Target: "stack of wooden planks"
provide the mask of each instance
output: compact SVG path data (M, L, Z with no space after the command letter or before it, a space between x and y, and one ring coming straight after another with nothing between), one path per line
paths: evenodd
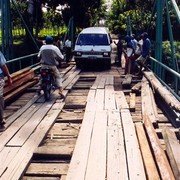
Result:
M9 101L10 100L14 97L21 93L29 87L30 87L37 83L39 79L35 78L34 70L30 68L26 68L12 74L12 76L13 84L10 86L8 86L7 78L5 78L5 83L4 94L4 98L5 102Z

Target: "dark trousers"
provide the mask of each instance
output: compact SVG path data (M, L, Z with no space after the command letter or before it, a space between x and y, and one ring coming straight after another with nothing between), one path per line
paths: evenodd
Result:
M4 99L1 95L0 98L0 125L3 120L4 110Z

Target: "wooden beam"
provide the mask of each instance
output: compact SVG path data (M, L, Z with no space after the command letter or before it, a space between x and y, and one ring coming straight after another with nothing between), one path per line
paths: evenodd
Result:
M0 153L4 147L9 141L18 131L33 115L35 112L39 110L42 106L42 104L36 104L32 106L31 106L23 113L22 114L22 115L17 118L15 122L13 122L11 126L4 132L3 133L0 137Z
M156 167L155 161L154 161L152 153L149 145L148 142L144 129L143 124L141 123L135 123L136 130L137 134L140 147L141 152L143 159L145 169L146 173L147 179L152 180L158 180L160 179L157 168Z
M128 172L127 165L125 148L123 131L122 129L122 125L119 111L116 111L112 110L114 111L109 111L108 116L108 125L107 134L108 134L107 143L107 180L113 180L128 179Z
M4 96L8 93L12 91L18 87L29 81L31 81L34 77L34 72L31 70L27 72L16 77L16 80L14 77L13 82L14 83L10 86L5 86L4 91Z
M135 93L130 93L130 108L129 108L131 112L135 112L136 98L136 97Z
M107 131L106 133L107 123L107 112L105 111L97 111L95 117L93 130L91 140L91 144L90 146L88 159L85 178L87 180L96 180L105 179L106 177L106 141L107 143L106 139Z
M180 145L176 137L174 132L167 128L164 128L163 131L163 136L165 141L167 154L169 158L170 162L175 178L176 179L180 178Z
M122 109L129 109L129 106L126 100L126 98L123 92L124 91L119 91L115 92L115 97L117 109L121 110Z
M122 108L121 113L122 122L125 141L126 154L127 158L128 169L129 175L129 179L142 179L142 180L146 179L145 172L143 164L143 162L139 146L138 141L136 134L135 129L131 115L128 109L123 109Z
M53 105L55 101L55 99L49 102L44 103L40 109L34 114L32 116L28 121L14 136L6 145L7 146L17 146L15 147L22 146L24 144L29 137L34 131L38 125L46 115L46 113L50 110Z
M34 176L32 175L41 176L58 176L65 175L67 173L69 165L66 163L43 163L45 164L41 163L31 163L26 172L26 175Z
M91 86L92 91L93 89L97 89L102 77L103 76L98 75L96 78L96 79L92 87Z
M139 92L140 92L141 88L141 82L138 82L138 83L134 85L131 89L131 91L136 93Z
M6 122L5 126L7 129L10 125L11 124L19 117L29 108L31 108L29 107L41 97L37 95L35 95L27 104L17 111L11 116L7 119L6 118Z
M90 147L91 138L94 122L95 110L94 112L90 111L85 111L83 122L80 130L78 138L76 144L70 164L66 179L68 180L79 179L85 179L86 168L87 164L89 151Z
M144 123L147 134L155 157L156 162L158 166L159 172L162 179L174 180L175 179L172 171L166 156L165 153L162 148L159 140L156 133L148 116L143 116Z
M117 108L116 107L115 96L114 87L112 85L109 85L105 86L105 103L104 101L105 105L104 109L107 110L116 110Z
M36 84L37 82L37 80L32 81L28 82L27 83L17 88L12 92L6 95L5 95L4 99L6 103L7 102L10 100L23 92L28 88Z
M106 81L105 85L114 85L114 76L113 75L109 75L106 77Z
M148 81L147 82L146 78L143 78L142 81L141 95L142 101L142 115L144 115L145 117L145 115L149 116L149 118L154 125L157 126L157 123L158 117L156 117L157 113L157 110L155 113L154 109L155 111L154 104L156 103L153 103L153 97L150 96L154 95L150 92L150 89Z
M179 112L180 112L180 101L177 100L172 93L165 88L157 79L152 72L144 72L145 77L149 80L156 91L158 92L168 105Z

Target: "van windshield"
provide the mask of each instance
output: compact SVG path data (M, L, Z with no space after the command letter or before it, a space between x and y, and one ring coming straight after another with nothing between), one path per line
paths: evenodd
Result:
M98 46L103 45L109 45L108 38L107 39L107 34L80 34L79 36L76 44L79 45L98 45L96 46L100 45Z

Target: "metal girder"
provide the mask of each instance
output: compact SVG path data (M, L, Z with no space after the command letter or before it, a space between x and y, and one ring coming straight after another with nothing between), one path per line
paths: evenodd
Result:
M10 15L10 0L0 0L0 5L1 17L0 15L1 21L0 20L1 24L1 40L2 38L1 45L1 49L3 53L7 59L8 61L12 56L12 31Z
M175 0L171 0L172 5L174 9L179 23L180 23L180 13L179 9Z
M162 23L163 25L163 14L164 4L164 0L157 0L156 3L157 14L156 25L156 35L155 52L155 59L156 59L160 62L162 62L162 40L163 28ZM162 73L161 68L159 65L155 65L155 69L154 69L156 74L160 77L162 77Z

